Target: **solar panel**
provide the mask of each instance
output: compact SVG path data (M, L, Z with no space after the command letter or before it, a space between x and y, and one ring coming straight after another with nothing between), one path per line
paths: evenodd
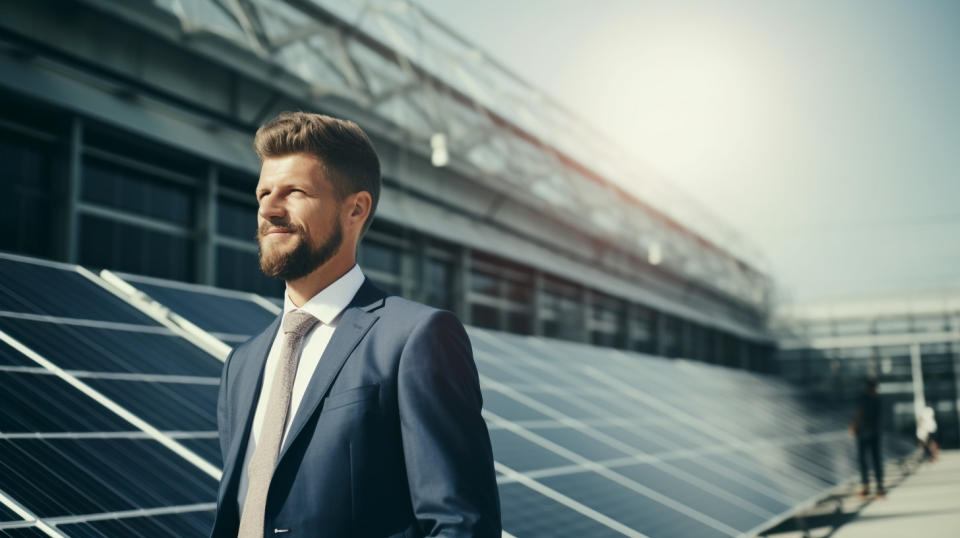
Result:
M86 371L218 377L222 363L186 340L152 321L142 325L110 326L86 326L69 324L75 320L58 320L54 322L28 320L6 317L3 321L3 330L41 355L56 358L55 363L64 369Z
M90 438L0 439L0 466L5 477L3 488L5 493L26 506L40 518L116 512L165 506L191 505L208 502L216 496L217 480L196 470L190 463L157 442L149 439L115 438L106 439Z
M121 379L88 379L89 384L110 398L124 402L125 407L161 430L191 431L216 431L217 379L203 379L203 383L170 381L141 381Z
M176 536L180 537L199 536L207 536L213 524L213 511L202 511L170 515L162 515L147 517L132 517L120 519L112 519L70 524L62 524L57 527L70 536L86 538L101 538L130 537L151 538L159 536Z
M563 538L601 537L623 537L623 533L604 524L605 517L586 507L567 499L556 500L548 490L545 494L532 494L530 487L516 483L501 483L499 487L501 502L503 528L516 537L537 536ZM540 484L534 483L534 487Z
M180 442L198 454L209 462L215 465L219 468L222 468L222 460L220 450L219 438L217 437L216 432L211 432L213 435L206 437L199 437L181 438Z
M851 441L845 431L847 412L829 408L781 382L747 372L567 342L469 328L484 394L484 412L492 441L506 533L516 537L614 536L683 537L753 535L856 475ZM281 308L274 303L252 295L129 275L112 288L95 283L96 276L68 266L45 264L36 272L28 260L0 257L0 331L64 371L61 376L26 355L22 349L0 342L0 383L9 394L0 413L0 464L5 476L23 477L0 491L67 536L204 536L211 525L216 478L67 381L72 378L129 412L211 466L221 466L214 419L220 361L185 338L185 332L137 309L160 304L200 329L229 343L245 338L270 322ZM40 530L0 502L0 535L30 536ZM892 455L913 448L888 438L885 449ZM58 293L73 300L81 297L89 304L60 306ZM140 470L147 461L156 463L145 476ZM135 289L115 294L121 284Z
M253 294L177 282L123 273L115 273L115 275L152 299L187 319L202 329L227 342L241 342L260 331L272 322L281 309L275 303Z
M653 537L728 536L757 533L787 516L793 510L857 475L846 428L847 410L825 409L782 382L747 372L572 343L469 329L484 393L504 509L504 530L515 536L575 535L512 512L522 507L552 506L556 512L577 512L570 525L586 517L607 530L590 533ZM903 453L907 445L890 448Z
M15 527L11 528L0 529L0 536L12 538L49 538L49 535L36 527L21 527L19 528Z
M215 436L215 396L221 362L186 339L182 333L158 322L111 291L96 275L77 267L0 254L0 384L4 392L0 419L0 535L21 536L60 534L80 536L190 536L211 521L219 473L206 443ZM191 454L190 446L205 448Z
M3 504L0 504L0 521L20 520L20 517L14 511Z
M0 385L3 389L3 405L0 409L0 431L4 434L38 432L81 432L124 431L132 429L130 424L61 379L37 367L38 372L8 371L0 370Z
M74 266L52 262L37 263L34 259L5 253L0 256L0 274L4 275L0 283L0 310L8 312L27 313L69 318L130 323L153 323L147 316L117 298L104 293Z
M5 368L16 367L36 367L36 363L14 349L4 341L0 340L0 366Z

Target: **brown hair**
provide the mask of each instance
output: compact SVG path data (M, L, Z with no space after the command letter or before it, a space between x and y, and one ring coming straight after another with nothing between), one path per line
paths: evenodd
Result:
M351 194L362 191L368 192L372 200L370 211L361 232L361 237L370 226L379 198L381 181L379 160L370 140L356 123L320 114L301 112L283 112L274 119L258 128L254 142L254 148L261 161L273 157L280 157L296 153L308 153L320 159L333 185L335 195L341 201Z

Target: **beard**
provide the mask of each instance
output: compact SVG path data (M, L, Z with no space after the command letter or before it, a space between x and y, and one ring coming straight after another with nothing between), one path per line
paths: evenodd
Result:
M340 248L343 239L342 226L339 219L334 219L334 223L328 238L320 246L314 246L306 229L293 223L283 226L267 223L259 227L257 235L259 261L263 273L270 277L276 278L286 281L296 280L306 276L325 263L337 253ZM297 238L297 243L293 250L288 252L279 252L277 248L271 249L265 249L263 245L264 234L267 229L280 227L295 234Z

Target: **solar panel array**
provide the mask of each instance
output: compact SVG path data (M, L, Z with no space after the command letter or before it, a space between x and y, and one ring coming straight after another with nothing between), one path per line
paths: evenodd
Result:
M4 255L0 260L0 381L4 395L0 413L0 502L0 533L12 536L199 536L206 532L211 522L219 474L214 451L199 448L215 442L215 398L221 362L103 288L93 275L77 267Z
M844 430L848 410L826 409L782 382L740 371L577 344L469 328L480 374L501 496L505 534L518 537L613 536L686 537L751 535L765 529L798 508L855 476L852 443ZM4 395L0 416L0 536L205 536L212 522L220 460L214 417L220 360L190 341L191 335L158 320L142 297L124 297L106 283L116 276L225 343L236 344L269 323L280 309L275 303L254 295L128 275L105 275L106 281L78 267L0 254L0 382ZM904 450L892 442L887 451Z

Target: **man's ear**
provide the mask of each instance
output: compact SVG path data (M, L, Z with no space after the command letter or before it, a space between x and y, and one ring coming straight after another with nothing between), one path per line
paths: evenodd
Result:
M349 196L347 206L349 210L348 219L361 228L366 221L372 206L372 198L369 192L365 191L360 191Z

